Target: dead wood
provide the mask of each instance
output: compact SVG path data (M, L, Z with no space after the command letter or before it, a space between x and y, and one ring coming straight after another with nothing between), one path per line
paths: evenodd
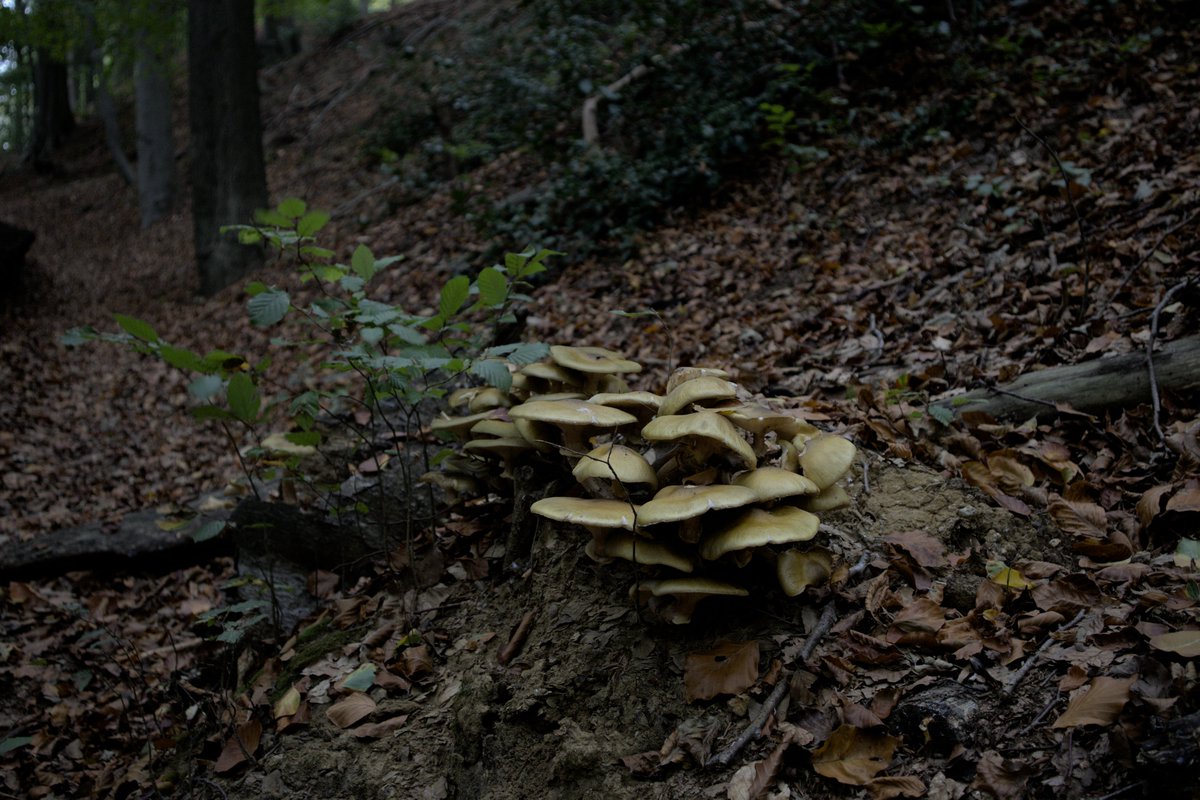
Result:
M958 411L983 411L997 418L1021 419L1055 412L1060 404L1081 412L1097 412L1112 408L1121 408L1152 402L1152 383L1146 364L1146 353L1140 351L1071 365L1052 367L1028 373L1001 387L980 389L935 402L935 406ZM1153 361L1159 391L1182 393L1193 392L1200 388L1200 335L1176 340L1155 351Z

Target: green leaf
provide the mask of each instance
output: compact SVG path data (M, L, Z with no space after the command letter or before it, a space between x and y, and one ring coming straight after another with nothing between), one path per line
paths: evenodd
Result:
M497 269L493 267L488 267L480 272L476 282L479 292L481 302L489 306L498 306L504 303L508 295L508 282L504 275Z
M222 379L216 375L204 375L191 382L188 386L188 391L191 396L199 400L204 400L213 396L219 392L223 385Z
M261 398L257 387L249 376L244 373L236 373L230 378L227 390L227 399L230 409L239 421L249 424L253 424L257 417L261 404Z
M439 313L443 318L447 318L455 314L463 305L469 297L470 285L470 279L462 275L453 277L443 286L439 303Z
M114 318L120 327L126 332L143 341L150 342L159 342L159 337L155 330L150 325L139 319L121 314L113 314Z
M928 411L929 415L944 426L949 426L954 420L955 416L953 411L942 406L929 406Z
M388 331L402 343L412 345L424 345L427 341L426 337L418 331L408 326L397 324L388 325Z
M91 326L81 326L69 330L61 339L62 344L69 347L78 346L94 341L98 338L98 332Z
M264 209L255 211L254 218L257 223L282 228L288 228L292 226L292 219L276 210Z
M198 421L218 420L231 421L235 419L234 415L227 410L213 405L207 405L192 409L190 413Z
M316 431L306 431L304 432L291 432L284 435L288 442L301 446L316 447L322 442L322 435Z
M346 275L346 271L339 266L318 264L311 267L312 271L322 280L328 282L337 282Z
M245 292L252 297L267 291L268 287L264 284L258 281L252 281L244 287Z
M291 197L284 200L277 207L278 212L293 219L297 219L304 215L307 210L307 206L305 202L298 198Z
M330 219L330 215L323 211L312 211L303 215L299 220L296 226L296 231L299 236L304 237L311 237L328 223Z
M377 265L372 251L365 245L360 244L353 253L351 259L351 266L354 272L364 280L368 280L376 274L377 270Z
M372 686L376 671L376 666L369 662L362 665L347 676L338 684L342 688L358 692L365 692Z
M512 377L504 361L497 359L484 359L471 364L470 372L483 380L490 385L506 391L512 387Z
M21 736L17 737L11 737L3 740L0 744L0 756L5 755L10 752L31 743L34 738L27 736Z
M179 348L164 344L160 347L159 354L165 362L171 366L181 369L198 372L205 372L205 365L199 355L185 348Z
M377 345L383 338L385 333L383 329L376 327L365 327L360 330L359 334L362 341L369 345Z
M549 346L543 343L516 343L512 344L488 347L484 352L485 356L504 358L515 365L524 366L540 361L549 355Z
M263 238L262 233L252 228L244 227L238 229L237 234L238 243L244 245L255 245L261 243Z
M318 246L310 245L299 248L299 253L302 257L317 260L327 260L333 258L335 254L334 251Z
M214 371L219 369L230 371L238 369L247 363L245 358L236 354L221 350L213 350L204 356L205 371Z
M211 520L199 526L191 535L193 541L199 543L213 538L219 534L226 526L226 521L222 520Z
M252 296L247 305L252 324L262 327L274 325L283 319L290 307L290 298L287 292L273 288Z

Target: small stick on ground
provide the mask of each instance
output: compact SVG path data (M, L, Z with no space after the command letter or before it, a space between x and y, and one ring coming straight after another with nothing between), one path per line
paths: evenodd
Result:
M524 614L516 629L506 644L498 651L497 656L498 663L503 666L507 665L521 650L531 630L533 621L535 617L535 612L529 611Z
M778 682L751 722L738 737L719 753L710 763L726 767L750 740L757 737L768 718L774 711L786 693L790 682L790 672L785 669L780 672ZM810 658L818 643L830 629L836 620L835 604L831 600L824 608L820 617L806 641L799 655L799 663L803 664Z
M1158 437L1161 449L1165 451L1167 447L1165 436L1161 426L1161 402L1158 382L1153 357L1153 351L1158 331L1160 313L1170 302L1173 296L1180 290L1192 283L1195 277L1189 277L1169 289L1155 307L1151 319L1151 331L1146 347L1146 361L1153 408L1153 424Z
M1028 659L1013 677L1009 684L1002 691L1003 695L1010 696L1039 659L1054 641L1053 636L1049 636L1039 647L1037 651ZM1072 628L1082 620L1086 613L1086 609L1081 609L1074 618L1058 627L1056 633L1064 632Z

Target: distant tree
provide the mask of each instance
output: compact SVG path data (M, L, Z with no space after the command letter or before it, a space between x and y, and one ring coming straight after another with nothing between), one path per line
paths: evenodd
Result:
M245 222L267 204L267 197L257 81L254 24L254 4L245 0L188 0L188 72L194 243L200 274L201 292L211 295L250 272L261 260L261 252L238 244L234 236L220 234L220 226Z
M136 24L136 51L135 76L137 159L137 185L142 228L146 228L168 213L174 205L176 189L174 158L175 152L172 119L172 95L168 55L175 21L174 4L169 0L145 0Z
M54 152L74 129L75 121L70 105L69 76L66 61L68 46L68 25L71 9L68 4L59 0L44 0L33 6L37 39L33 65L34 113L28 158L36 164L49 160Z

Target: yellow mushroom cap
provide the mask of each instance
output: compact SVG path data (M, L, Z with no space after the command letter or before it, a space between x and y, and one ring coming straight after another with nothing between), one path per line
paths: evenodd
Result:
M471 428L479 422L486 419L502 418L504 411L500 409L493 409L465 416L450 417L443 415L433 420L430 425L430 430L436 432L443 431L451 433L460 438L466 438Z
M520 434L513 422L496 418L488 418L476 423L470 428L470 432L473 437L515 438L520 438Z
M831 511L851 505L851 499L844 487L836 483L823 490L818 494L804 498L802 504L805 509L814 512L822 512Z
M725 379L731 378L729 373L722 369L710 367L679 367L672 372L668 379L665 392L670 393L682 383L701 377L710 376Z
M642 591L657 597L672 595L676 596L689 595L705 595L748 596L749 592L745 589L732 584L703 577L688 577L643 581L636 587Z
M655 471L641 454L626 446L606 443L594 449L578 461L572 471L575 478L581 482L590 479L613 480L625 484L647 484L656 489L658 480Z
M518 373L524 376L573 386L577 386L580 382L577 376L555 363L535 362L521 368Z
M550 348L551 359L559 366L587 373L607 374L633 372L640 372L642 368L640 364L624 358L620 353L598 347L576 347L557 345Z
M819 491L817 486L805 476L777 467L761 467L740 474L733 480L733 484L751 489L755 494L757 502L766 502L796 495L815 495Z
M728 420L716 413L709 411L702 411L688 414L660 416L648 423L642 430L642 436L649 441L667 441L690 437L705 439L718 444L734 453L751 469L756 466L756 458L752 448Z
M605 499L592 499L569 497L549 497L536 502L529 508L533 513L557 521L597 528L622 528L628 530L633 530L636 506L624 501Z
M659 416L673 415L695 403L702 403L708 401L720 401L736 398L738 388L736 384L719 377L709 375L698 377L680 384L662 399L658 412Z
M602 544L594 548L597 555L620 558L640 564L666 566L687 573L693 572L694 565L687 557L656 541L623 533L617 533L607 537Z
M692 519L710 511L740 507L756 501L754 492L746 487L727 485L707 485L703 486L668 486L660 490L653 499L644 504L639 511L639 524L648 525Z
M663 397L648 391L626 391L624 392L602 392L589 397L588 402L612 407L639 411L648 410L656 413L662 402Z
M480 413L491 409L512 406L512 398L504 391L495 387L482 387L479 391L468 398L468 410L472 413Z
M510 418L545 422L563 426L616 427L638 421L635 417L621 410L580 400L539 400L525 402L508 410Z
M772 544L781 544L808 541L816 535L819 524L818 518L809 512L788 505L772 510L752 509L744 513L728 527L721 531L706 536L701 543L700 549L702 557L708 560L714 560L727 553Z
M821 432L816 427L794 415L759 404L748 403L740 405L713 409L730 420L734 425L759 436L768 431L775 431L781 439L789 440L798 435L813 436Z
M805 448L799 457L799 462L805 476L811 480L822 490L832 486L850 469L857 451L854 445L843 437L831 434L824 434L808 440L805 444Z
M809 586L821 586L828 580L832 569L832 557L828 550L816 549L809 551L790 549L780 555L776 563L778 580L784 593L790 597L797 596Z

